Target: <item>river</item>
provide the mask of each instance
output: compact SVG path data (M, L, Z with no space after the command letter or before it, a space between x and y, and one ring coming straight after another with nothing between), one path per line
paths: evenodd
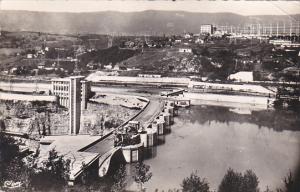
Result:
M144 161L146 164L150 165L153 175L151 179L145 186L149 192L156 189L165 190L176 188L180 188L180 184L184 178L190 175L193 171L197 171L200 178L206 178L210 185L211 189L217 190L218 186L227 170L230 167L237 171L243 172L250 168L255 172L260 181L259 185L260 189L265 190L267 185L272 189L282 186L282 180L290 170L295 170L299 162L300 142L300 115L290 111L280 110L249 111L249 113L242 113L238 110L232 108L202 105L204 106L193 106L188 109L179 109L179 115L174 119L175 123L171 127L171 133L164 137L164 143L151 150L155 150L155 156Z

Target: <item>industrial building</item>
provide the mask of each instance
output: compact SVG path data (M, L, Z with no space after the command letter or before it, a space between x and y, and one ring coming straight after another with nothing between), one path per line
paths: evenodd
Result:
M213 32L213 25L209 24L204 24L200 26L200 34L205 34L203 33L210 34L210 36Z
M67 78L52 79L51 82L52 83L51 90L52 94L58 96L59 98L59 104L65 107L69 108L69 133L70 135L74 135L78 134L80 128L80 124L81 110L85 110L87 106L87 102L91 94L91 89L90 82L86 80L84 80L85 76L72 76Z

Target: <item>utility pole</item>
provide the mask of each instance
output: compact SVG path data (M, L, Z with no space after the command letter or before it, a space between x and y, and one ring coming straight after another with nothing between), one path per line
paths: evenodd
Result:
M57 63L57 68L61 67L60 66L59 61L59 52L58 50Z
M36 70L35 74L35 78L34 82L35 86L35 93L37 94L39 89L38 86L38 73Z
M279 28L278 30L279 26L278 21L277 23L277 29L276 34L277 38L279 34Z
M298 37L300 34L300 22L298 20Z
M113 41L113 36L109 36L111 37L108 37L108 48L112 47Z
M11 75L8 75L8 80L9 88L9 92L12 92L13 90L12 78Z
M286 32L285 25L285 21L283 24L283 35L284 37Z
M235 72L237 68L237 59L235 59Z
M293 25L291 20L290 25L290 38L292 35L292 29Z
M80 70L79 72L78 65L78 56L77 51L78 50L74 50L75 58L75 65L73 73L75 74L79 74ZM74 48L75 49L75 45Z

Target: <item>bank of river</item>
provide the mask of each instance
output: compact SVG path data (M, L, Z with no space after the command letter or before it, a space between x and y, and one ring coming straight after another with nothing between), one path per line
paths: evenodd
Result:
M193 171L197 170L199 175L206 178L210 184L211 188L217 190L218 186L226 171L230 167L238 171L243 172L248 169L252 169L258 177L260 182L259 185L263 191L268 185L271 189L282 186L282 178L291 170L295 170L299 162L300 142L300 116L293 112L287 111L277 111L273 110L265 111L253 111L249 113L242 114L236 113L236 110L224 107L208 106L193 106L189 109L179 109L179 116L175 118L175 123L171 128L171 133L165 136L165 142L154 149L156 155L152 158L145 160L146 164L150 165L153 176L151 180L146 184L148 191L167 189L180 188L180 184L184 178L188 176Z

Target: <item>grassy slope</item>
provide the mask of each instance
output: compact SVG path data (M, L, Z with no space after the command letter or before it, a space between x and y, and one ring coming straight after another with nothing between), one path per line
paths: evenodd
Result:
M151 50L147 50L142 53L130 58L125 61L126 62L128 67L132 67L141 68L142 70L149 71L157 72L170 71L170 67L173 66L175 70L176 69L181 71L198 64L199 66L199 63L195 62L194 56L191 52L190 54L186 53L180 53L179 54L178 49L163 49L165 50L157 49L153 49Z

